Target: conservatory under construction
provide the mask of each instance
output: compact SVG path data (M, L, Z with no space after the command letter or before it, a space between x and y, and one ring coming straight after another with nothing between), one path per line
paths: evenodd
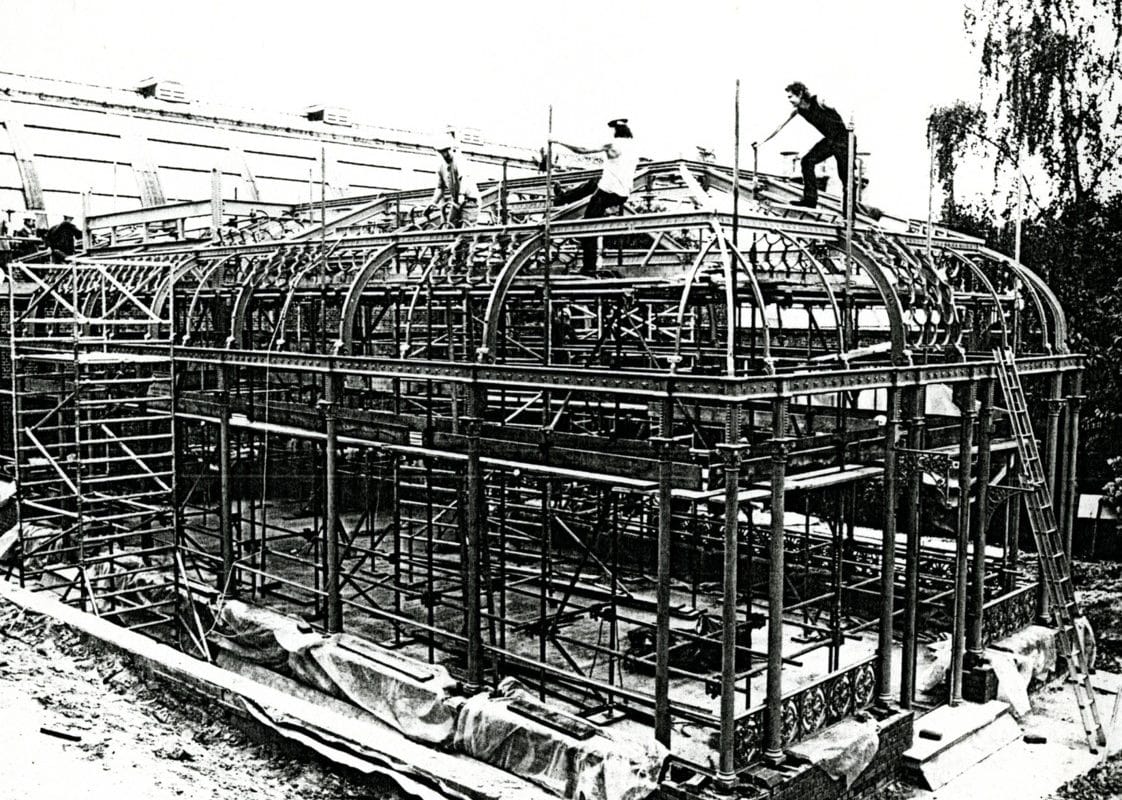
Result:
M794 180L691 161L642 163L623 215L584 221L583 202L555 209L544 175L484 183L479 227L452 230L427 208L429 191L390 192L247 212L223 201L219 180L212 199L88 217L86 253L59 265L32 257L8 264L12 434L4 442L18 487L18 544L6 552L9 578L228 668L312 686L355 704L408 738L517 772L518 758L489 749L489 731L529 730L518 747L553 747L634 765L619 791L592 791L571 762L559 778L546 758L524 768L537 786L567 797L638 797L658 785L670 797L716 788L750 794L804 741L854 718L886 738L914 709L986 694L984 648L1046 615L1042 582L1063 579L1063 550L1041 570L1022 551L1021 497L1034 489L1023 443L1038 431L1043 485L1053 491L1060 546L1071 527L1083 359L1068 352L1063 311L1038 275L972 238L904 219L857 217L848 232L835 198L814 211L790 205L802 188ZM597 274L580 274L582 239L600 239ZM565 187L593 176L573 171L552 176Z

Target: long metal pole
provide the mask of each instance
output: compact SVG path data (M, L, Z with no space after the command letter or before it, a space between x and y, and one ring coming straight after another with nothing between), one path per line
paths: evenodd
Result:
M925 238L926 242L926 255L929 263L932 257L933 220L934 214L933 202L934 194L935 166L935 150L933 145L931 133L929 129L927 137L927 141L929 153L928 190L928 201L926 234Z
M552 131L553 111L551 103L548 109L546 167L546 185L545 216L543 224L543 304L544 310L543 341L543 365L551 364L552 351L551 259L551 222L553 193L552 180Z
M885 508L883 524L881 578L881 605L878 649L880 665L878 702L883 706L890 705L892 698L892 676L893 616L895 609L895 574L897 490L896 450L901 427L901 389L893 386L888 393L884 467L885 471Z
M732 241L735 248L738 244L739 211L740 167L740 80L736 78L735 87L734 114L734 154L733 177L733 222Z
M1024 182L1022 169L1023 155L1023 148L1019 148L1016 173L1017 189L1014 222L1014 252L1013 257L1015 261L1019 263L1021 259L1022 229L1023 205L1023 186Z
M847 129L847 164L846 169L847 177L845 189L845 202L846 210L844 223L845 227L845 309L843 337L845 349L852 349L855 345L853 338L855 323L853 317L856 312L852 294L853 268L853 238L855 195L854 189L855 175L854 165L856 152L854 125L851 117Z
M971 465L975 411L976 385L969 381L962 389L958 460L958 508L956 534L954 582L954 620L951 655L951 672L950 705L958 705L962 699L963 658L965 653L968 567L967 554L969 545L970 517Z
M978 428L978 464L977 479L978 485L976 511L973 522L973 534L971 572L971 598L970 606L972 617L967 648L972 658L978 660L982 659L984 646L984 622L983 613L985 598L984 592L986 535L989 518L987 511L989 481L991 470L991 449L994 394L994 381L988 378L982 385L981 405Z
M785 487L788 442L786 438L788 403L787 397L775 398L773 405L771 492L771 525L769 547L769 568L768 599L769 609L767 654L765 758L776 763L783 761L782 712L782 657L783 635Z

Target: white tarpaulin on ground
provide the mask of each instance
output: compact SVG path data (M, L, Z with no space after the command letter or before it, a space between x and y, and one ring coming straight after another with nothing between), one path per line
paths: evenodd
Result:
M307 624L275 612L249 606L239 601L227 601L219 611L219 629L222 633L215 644L240 658L286 671L300 681L333 696L347 700L415 740L436 744L447 744L452 740L457 702L452 696L456 683L443 667L421 663L398 655L363 639L345 634L325 636L311 631Z
M496 693L478 695L466 701L460 712L455 734L455 749L529 780L562 797L574 800L642 800L656 789L666 750L652 740L643 743L612 735L577 718L562 714L538 702L515 681L509 678L502 681ZM569 735L563 730L568 724L591 735Z
M860 721L856 719L846 719L789 748L791 753L805 759L818 766L834 779L843 779L845 788L849 787L872 761L879 749L879 729L876 720Z

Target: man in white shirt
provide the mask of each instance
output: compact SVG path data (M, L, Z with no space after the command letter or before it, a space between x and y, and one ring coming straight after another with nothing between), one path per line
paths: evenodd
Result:
M627 119L615 119L608 123L615 133L611 141L598 147L586 148L573 145L557 140L551 142L579 154L589 155L602 152L604 160L601 176L574 189L555 193L554 203L559 206L567 205L590 196L584 219L603 217L609 209L622 207L631 191L638 159L638 155ZM593 275L596 267L598 237L590 236L582 239L582 275Z

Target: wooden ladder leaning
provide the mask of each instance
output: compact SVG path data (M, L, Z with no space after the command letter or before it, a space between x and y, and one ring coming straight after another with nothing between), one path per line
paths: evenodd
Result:
M1028 490L1024 496L1041 566L1041 578L1044 582L1058 636L1060 650L1066 661L1069 679L1075 693L1084 730L1092 751L1106 746L1106 736L1096 703L1083 638L1076 625L1081 613L1074 592L1069 559L1063 548L1055 516L1050 487L1046 479L1014 356L1008 349L994 350L998 377L1005 399L1021 462L1021 468Z

